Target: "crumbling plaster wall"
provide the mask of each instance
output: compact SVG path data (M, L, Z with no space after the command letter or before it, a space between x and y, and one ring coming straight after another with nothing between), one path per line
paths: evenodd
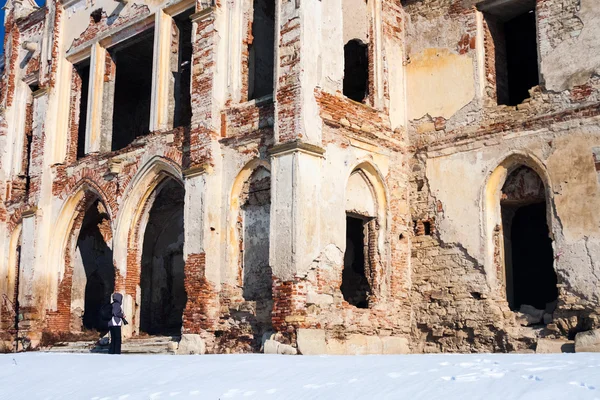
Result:
M298 301L296 318L287 318L282 328L293 326L302 329L321 330L323 336L315 339L316 343L322 343L324 351L336 354L382 352L380 340L385 341L392 337L405 339L409 336L411 323L411 309L408 303L410 288L410 270L406 255L408 240L401 237L407 237L407 188L403 180L406 176L404 156L400 151L386 148L383 141L375 139L365 141L353 139L354 135L344 129L324 127L328 144L321 164L320 179L325 182L319 194L320 212L304 217L319 221L302 220L302 223L318 223L320 253L309 265L309 269L296 272L298 292L294 297ZM376 216L376 231L369 244L369 259L375 272L369 309L360 309L344 302L341 289L344 253L346 249L346 204L353 209L359 208ZM347 197L357 193L347 191L351 173L358 168L364 172L369 182L368 194L372 199L352 199L357 203L347 203ZM372 348L363 342L366 336L374 336ZM409 351L406 345L402 351Z
M409 120L418 120L425 116L449 119L475 99L475 94L480 92L479 69L484 67L478 64L478 55L480 43L476 40L478 22L474 13L453 15L438 15L434 12L423 12L424 8L419 8L415 11L408 7L407 55L406 68L408 116Z
M417 250L418 259L414 272L418 276L415 291L416 295L427 293L426 287L449 294L455 305L461 293L477 292L481 300L472 302L468 309L475 310L485 302L487 306L496 307L499 315L505 315L495 321L496 329L504 329L510 336L512 320L511 313L506 311L501 272L496 269L504 267L497 255L499 243L495 241L494 228L499 222L498 216L490 220L491 209L500 198L489 191L499 183L492 180L492 174L505 159L516 154L526 163L535 166L546 185L548 207L548 222L552 236L555 259L554 267L558 274L560 294L559 306L554 316L562 335L593 323L593 316L598 305L597 285L598 267L594 260L598 257L599 228L600 224L594 212L600 201L597 173L594 164L593 149L598 146L598 127L591 121L580 128L564 127L517 134L492 146L464 146L459 149L453 149L452 154L444 154L448 147L428 154L425 171L425 192L430 191L429 204L426 208L435 220L435 236L440 242L440 247L424 252ZM437 279L427 279L425 270L417 265L424 263L433 255L456 252L457 248L467 265L471 280L464 274L458 283L443 283ZM448 267L458 273L458 263L450 258L441 257L428 267ZM569 322L561 322L562 315L577 317ZM431 281L424 286L423 279ZM422 210L417 203L412 206ZM424 320L433 318L429 314ZM478 333L477 338L486 337Z
M600 34L600 6L595 0L581 0L576 8L575 17L580 23L580 29L573 30L568 37L561 41L555 46L549 46L540 49L541 61L541 75L546 89L553 91L563 91L577 86L586 84L591 76L600 74L600 44L597 39Z
M554 211L550 215L549 224L552 228L556 254L563 253L557 266L566 267L572 263L567 254L577 250L568 250L578 242L584 243L600 236L600 221L594 213L594 208L600 204L600 193L591 150L599 144L595 136L599 131L591 126L584 133L574 129L564 131L557 135L552 133L522 134L493 147L479 148L475 151L462 152L448 156L429 157L427 165L426 174L432 196L443 205L443 212L437 220L436 229L445 243L459 243L483 266L486 262L484 250L487 238L481 227L486 204L485 189L489 175L508 155L519 152L540 160L550 178L548 191L553 194L550 203ZM596 300L594 290L593 267L588 259L583 265L576 261L578 273L564 275L579 293L585 294L585 299ZM583 260L587 253L584 245L575 258ZM458 178L462 183L458 188L455 184ZM488 265L486 270L491 273L493 267ZM587 264L587 272L582 266Z
M513 343L506 337L519 337L501 295L492 290L487 237L480 229L485 178L510 151L528 152L543 161L553 188L555 245L564 250L556 263L570 283L564 289L562 310L595 305L589 274L593 274L596 243L597 220L591 215L577 213L578 197L597 203L592 153L596 154L595 126L580 126L576 116L558 126L531 129L505 136L503 127L480 140L476 135L490 124L519 124L528 117L588 105L599 98L597 76L581 87L559 93L537 91L531 104L516 108L487 107L486 87L483 20L473 11L446 0L414 2L406 8L412 22L398 6L387 0L367 2L372 18L376 60L373 83L380 99L364 106L340 97L343 74L342 1L309 1L280 3L276 104L225 104L225 99L241 100L241 73L236 62L242 53L243 37L230 46L227 38L236 37L243 13L229 2L195 22L192 90L194 113L191 131L153 132L119 154L94 154L65 166L53 151L45 160L43 191L38 207L43 210L24 224L28 244L37 251L28 254L27 265L46 275L41 279L24 281L41 289L45 309L56 310L62 251L55 249L50 232L56 227L58 240L67 231L82 180L94 181L114 214L116 285L125 292L126 314L135 316L138 250L129 237L137 228L147 195L166 172L183 180L186 189L184 258L189 301L184 316L184 331L206 335L211 351L251 351L256 345L256 334L243 319L254 311L242 299L239 281L239 238L235 233L239 212L230 208L245 180L257 166L271 168L276 213L271 213L271 236L278 238L271 258L276 312L273 321L277 329L293 338L295 328L324 329L329 352L353 352L341 342L361 341L364 335L414 337L413 351L458 351L511 350L529 343ZM354 167L367 167L379 208L373 259L377 270L372 308L363 310L344 304L340 289L345 243L346 184ZM76 1L65 11L60 51L79 51L95 40L146 18L163 5L155 2L122 4L101 0L106 14L96 26L88 17L93 8ZM268 152L274 143L289 143L293 138L318 145L273 155ZM49 138L57 136L56 106L62 96L53 90L48 101ZM298 232L302 234L294 243L296 260L290 264L287 245ZM422 119L407 126L409 135L402 135L408 108L410 118ZM133 32L126 30L107 42L118 41ZM37 268L49 253L49 269ZM430 224L432 236L423 235L425 222ZM152 167L158 157L168 166ZM106 175L117 162L119 173ZM579 259L590 273L580 273ZM70 76L61 82L70 91ZM459 149L449 143L465 140ZM108 17L120 7L118 19ZM577 154L577 166L567 160ZM409 177L413 196L409 205ZM411 238L413 224L419 234ZM554 10L549 0L543 5Z
M565 335L595 324L597 272L594 262L598 227L597 217L591 215L599 199L593 155L598 132L593 117L597 116L598 84L595 54L578 63L575 48L595 49L582 33L595 31L597 5L582 1L580 10L576 1L537 1L538 37L542 84L531 91L532 97L517 107L498 106L495 99L494 50L483 15L473 8L476 2L453 2L445 0L407 1L404 10L410 16L407 39L409 134L416 151L411 164L411 212L415 228L412 247L413 306L415 310L414 334L418 351L467 351L512 350L532 347L533 337L515 327L514 315L507 306L501 277L503 244L495 229L498 222L496 211L489 212L498 195L499 165L512 154L524 154L536 161L536 170L547 182L550 230L554 241L555 267L559 276L560 300L554 323L547 326L549 335ZM554 54L562 56L561 65L553 61ZM431 225L429 236L423 228L424 223ZM439 56L441 63L428 61ZM429 88L438 78L440 83ZM454 84L450 91L442 90ZM416 83L411 78L422 78Z
M475 9L477 1L453 2L442 0L418 2L408 1L404 9L409 19L407 26L407 79L408 85L407 100L412 130L424 134L414 138L415 142L427 141L450 133L471 132L497 121L526 117L564 110L579 104L588 104L598 97L596 42L586 38L595 34L598 5L583 1L580 8L577 0L559 2L551 0L537 2L536 8L541 85L532 90L531 98L516 107L498 106L496 98L496 80L494 62L494 44L483 14ZM580 63L576 54L590 53ZM446 88L450 88L453 95L448 97ZM440 59L440 63L432 62L431 58Z

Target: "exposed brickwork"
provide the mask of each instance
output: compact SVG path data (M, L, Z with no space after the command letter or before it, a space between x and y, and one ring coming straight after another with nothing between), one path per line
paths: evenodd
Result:
M276 140L279 143L301 139L306 135L302 131L299 120L302 106L301 102L300 73L300 18L296 15L280 16L287 19L281 21L279 43L279 60L275 60L279 70L275 98L277 105L277 129L279 134ZM287 6L294 2L288 0L284 0L280 6L280 10L284 8L293 9L295 6Z
M149 15L150 11L147 5L133 4L126 13L121 13L117 19L113 16L109 17L104 10L102 11L100 20L97 23L91 15L90 18L90 22L88 27L78 38L74 40L70 47L72 48L76 48L94 39L111 30L114 31L118 31L120 27L126 25L131 22L137 20L146 15Z
M274 329L278 339L295 346L297 329L324 329L327 339L344 340L356 335L410 337L412 352L507 351L531 348L536 340L519 326L506 300L502 226L491 226L486 264L459 240L448 241L451 210L460 206L480 207L481 199L440 199L440 183L430 181L439 159L510 144L512 152L519 150L515 137L530 136L535 155L545 160L559 150L552 141L585 132L584 148L598 149L595 136L600 115L600 78L597 73L566 91L547 91L543 84L531 89L531 97L516 107L498 106L498 85L504 72L496 66L496 57L502 57L503 43L494 40L494 23L486 17L480 30L474 0L382 0L381 9L369 16L368 35L369 81L367 100L359 104L339 94L341 74L326 63L343 67L343 49L334 55L321 53L316 60L302 60L303 55L330 48L305 41L303 20L312 10L304 1L286 0L279 3L275 94L272 100L248 101L248 46L253 43L251 0L247 0L237 21L226 21L223 2L198 1L193 19L191 75L192 122L187 126L143 135L118 152L100 151L77 158L82 81L76 72L66 78L58 74L63 55L64 18L83 18L85 31L66 47L76 52L100 39L115 43L154 26L153 12L167 4L127 4L121 14L109 15L54 2L17 19L12 9L7 12L5 41L6 59L0 94L0 144L13 143L15 126L24 126L24 147L6 150L17 158L0 159L0 226L2 247L27 214L35 213L36 245L56 245L50 236L63 219L70 221L68 236L63 260L43 271L63 271L49 290L46 281L33 282L35 293L21 293L23 299L40 303L18 310L25 316L20 326L28 335L81 329L76 315L72 315L75 264L72 259L85 214L92 201L100 199L108 217L98 225L100 236L115 252L115 290L123 293L134 309L130 319L134 334L140 333L142 262L147 221L157 190L165 179L174 179L193 192L185 197L184 246L184 285L187 296L182 332L200 334L212 353L259 351L263 332ZM283 279L277 275L282 266L272 264L272 310L264 310L271 299L245 300L243 263L245 214L228 215L232 202L246 202L249 183L245 181L237 198L231 192L241 168L253 161L266 165L285 152L305 153L293 168L272 168L274 200L288 183L301 192L314 183L327 198L321 198L325 212L301 209L300 215L315 216L321 249L305 249L316 256ZM412 100L393 85L408 85L409 76L403 74L412 54L431 48L442 48L473 65L473 98L449 115L430 112L419 120L403 121ZM341 290L345 251L342 232L331 232L331 226L341 227L329 202L341 208L345 199L340 182L355 168L372 168L375 182L370 182L376 214L365 219L365 276L370 288L367 308L358 308L345 300ZM544 57L570 38L577 38L584 27L577 0L537 0L539 56ZM560 338L600 324L595 302L580 295L565 273L559 275L560 298L553 322L544 328L543 335ZM229 69L229 24L241 33L241 65L234 67L242 76L233 76ZM0 316L0 339L12 339L14 315L4 303ZM66 158L58 161L43 154L54 143L66 143ZM66 106L69 122L64 132L57 132L53 112ZM104 82L114 81L118 66L107 53ZM68 202L83 191L84 195L71 216L60 215ZM559 178L552 195L563 197L568 178ZM150 171L149 187L133 186L142 173ZM179 46L173 35L169 58L173 68ZM28 55L22 45L26 40L38 43L38 50ZM581 156L598 168L597 149ZM405 56L402 65L391 65L399 48ZM42 89L34 96L24 96L27 85ZM66 104L57 105L59 93L68 93ZM478 174L488 166L476 165L467 174ZM306 63L320 63L316 77ZM479 235L485 229L475 224L467 228ZM275 209L270 218L291 218ZM148 167L165 164L168 171L158 172ZM293 207L305 207L285 193ZM15 159L20 171L5 167ZM101 124L111 124L110 117L103 114ZM476 160L500 157L487 153ZM429 34L448 27L444 35ZM322 14L322 21L339 23ZM492 274L501 282L491 286ZM310 135L312 147L302 142ZM111 138L101 137L102 148ZM108 89L102 101L111 101ZM271 233L270 244L280 239ZM39 269L40 260L28 267Z
M536 11L538 19L538 31L540 47L540 53L542 56L547 54L559 44L564 41L573 37L577 37L583 28L583 23L577 15L581 6L581 0L537 0L536 5Z
M189 333L198 333L202 330L214 331L218 317L219 303L219 299L218 294L213 284L208 281L205 275L206 261L205 254L189 254L186 259L185 270L186 277L185 284L188 300L184 314L184 332Z
M251 102L237 106L233 106L222 114L223 118L222 125L221 136L224 137L236 136L243 133L253 132L259 130L266 131L262 134L267 134L267 130L272 130L274 118L274 106L272 102L257 104Z
M77 244L77 239L87 210L97 198L95 194L91 192L87 192L76 207L75 214L64 255L64 274L59 278L58 289L58 301L56 311L47 311L47 317L45 326L45 330L53 332L71 332L80 330L80 321L77 325L78 316L71 313L71 301L73 286L73 262L72 258Z

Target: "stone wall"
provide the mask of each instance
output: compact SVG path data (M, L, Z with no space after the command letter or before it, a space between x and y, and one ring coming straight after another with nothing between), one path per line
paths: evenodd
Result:
M596 27L593 22L599 7L588 2L537 1L536 7L541 84L530 91L531 97L518 106L497 106L494 55L502 44L493 41L487 23L485 11L481 14L464 2L442 2L408 2L406 6L411 22L409 46L417 55L417 66L408 66L410 91L411 69L415 69L414 78L427 71L442 81L449 79L445 65L453 65L452 71L463 71L459 77L453 76L451 96L434 95L433 99L417 100L427 111L413 112L409 133L416 150L412 161L411 204L415 229L412 252L413 302L416 317L415 334L422 338L420 346L424 351L505 351L533 348L536 337L573 336L575 332L595 326L598 303L591 285L587 286L579 277L594 281L594 246L597 230L591 214L599 194L591 154L597 145L598 63L594 55L577 55L583 58L580 71L570 70L553 61L549 49L573 48L585 32L592 33ZM505 251L500 214L500 190L507 173L523 165L532 168L544 181L548 225L553 243L554 267L558 275L559 300L553 321L535 328L522 329L517 322L520 315L508 308L504 278ZM422 54L432 54L435 61L424 63ZM572 214L570 204L579 203L578 211ZM417 35L421 32L439 32L444 35ZM599 43L584 42L593 49ZM563 169L571 171L568 177L562 174ZM447 90L443 83L437 87Z
M597 268L600 234L595 210L598 202L600 87L597 32L599 8L592 0L540 0L531 3L536 19L540 84L530 89L530 97L516 106L499 105L506 78L499 62L507 50L497 34L507 10L489 9L489 2L456 0L278 1L274 11L258 2L195 1L119 3L101 0L91 5L85 2L51 3L41 8L28 1L11 3L6 17L5 64L0 93L0 291L0 325L2 338L12 342L16 335L36 346L43 331L80 330L90 280L84 256L100 253L114 275L114 289L124 294L124 308L132 323L124 329L127 338L145 333L199 333L212 353L260 351L264 336L295 346L302 354L348 354L418 352L518 351L531 348L539 337L565 337L598 325ZM524 328L519 310L511 310L507 295L507 234L500 203L513 195L503 186L508 174L524 166L539 176L543 189L559 292L558 304L540 326ZM114 81L120 64L110 57L115 47L153 29L154 34L149 132L111 152ZM344 97L344 43L357 38L368 47L367 95L361 103ZM253 57L269 54L271 41L275 44L273 91L251 100ZM190 70L191 121L174 129L179 76ZM178 28L184 17L191 19L191 60L181 60ZM73 65L90 64L87 107L81 107L84 80ZM274 35L256 25L274 12ZM86 219L91 203L102 217L88 226ZM361 294L356 302L344 290L359 285ZM16 326L13 305L18 298L22 319ZM269 62L259 64L259 77L268 76ZM357 225L354 233L348 231L348 220Z

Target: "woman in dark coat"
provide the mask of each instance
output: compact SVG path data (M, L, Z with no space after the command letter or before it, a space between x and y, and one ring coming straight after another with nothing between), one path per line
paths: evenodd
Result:
M125 317L122 307L122 302L123 296L119 293L114 293L112 297L113 297L112 308L112 317L108 324L110 333L111 340L109 350L109 354L121 354L121 326L123 325L123 321Z

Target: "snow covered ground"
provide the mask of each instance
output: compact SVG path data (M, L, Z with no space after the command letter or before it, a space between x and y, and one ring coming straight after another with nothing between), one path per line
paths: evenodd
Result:
M396 356L313 356L227 355L186 356L127 356L27 353L0 355L0 399L92 399L96 400L139 399L360 399L462 399L559 399L564 400L587 399L600 399L600 354L518 355L418 355Z

